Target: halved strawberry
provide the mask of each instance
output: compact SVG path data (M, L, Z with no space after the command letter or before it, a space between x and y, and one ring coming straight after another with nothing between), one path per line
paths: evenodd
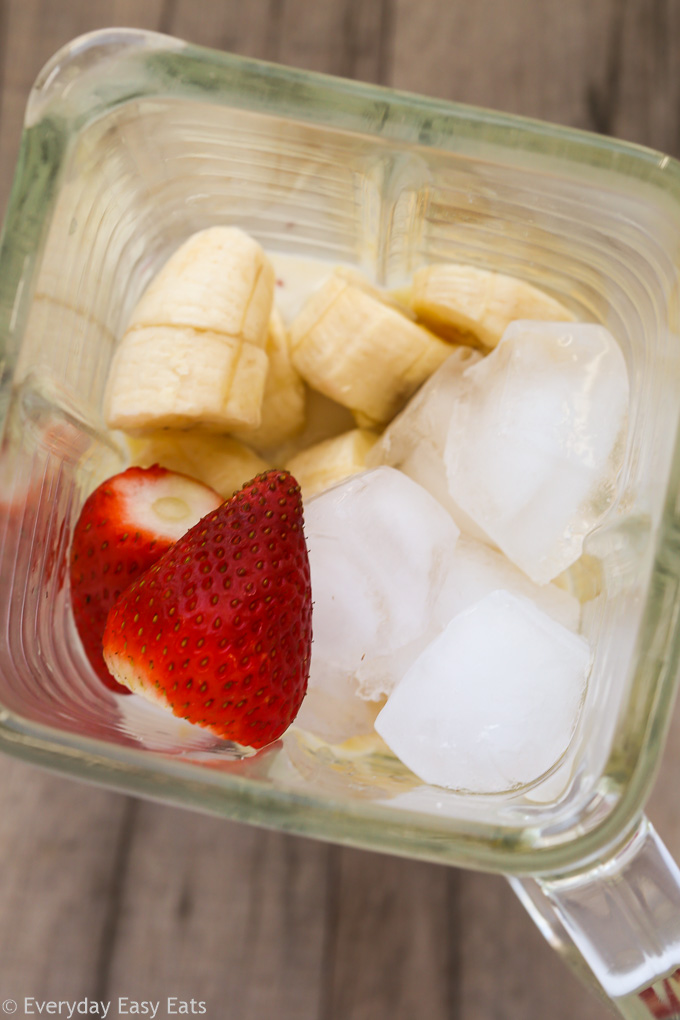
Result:
M75 528L71 546L70 565L71 596L76 626L85 651L94 670L107 687L120 693L129 693L128 689L118 684L110 674L102 657L102 641L106 619L109 611L124 589L158 559L167 549L202 517L221 503L222 499L215 491L194 480L155 465L149 468L132 467L104 482L86 500Z
M269 471L259 476L196 525L123 593L109 615L104 636L104 659L118 681L191 722L205 727L219 736L257 749L278 738L295 718L305 694L309 670L312 629L311 585L299 485L287 471Z

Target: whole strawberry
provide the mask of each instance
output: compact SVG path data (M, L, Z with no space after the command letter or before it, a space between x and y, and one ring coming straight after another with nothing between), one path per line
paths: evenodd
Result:
M86 500L74 530L70 558L71 597L75 622L83 647L94 670L106 686L119 693L129 693L128 688L120 686L111 675L102 657L102 643L106 619L109 611L124 589L150 566L180 537L203 516L222 502L222 498L211 489L192 479L155 465L149 468L132 467L102 483Z
M312 610L310 577L299 485L288 472L272 470L256 477L217 510L207 515L123 593L109 615L104 636L104 659L117 681L171 710L176 715L242 745L259 748L278 738L294 720L306 692L312 639Z

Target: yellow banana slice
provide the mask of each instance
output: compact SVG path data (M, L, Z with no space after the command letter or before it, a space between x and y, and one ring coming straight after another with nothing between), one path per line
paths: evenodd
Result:
M138 302L112 363L104 401L106 422L110 428L141 431L198 425L207 429L238 434L260 427L262 400L268 373L268 359L264 349L272 306L274 272L260 245L238 228L214 227L192 236L172 255Z
M227 499L256 475L268 469L269 464L245 445L231 438L202 432L197 430L183 431L163 430L142 438L127 438L132 464L142 467L148 467L156 463L170 470L188 475L206 484Z
M419 270L414 274L410 297L411 305L419 320L434 331L452 342L474 344L489 348L496 346L510 322L520 319L529 319L545 321L573 321L574 317L562 304L529 283L513 277L467 265L453 264L432 265Z
M304 500L328 488L342 480L365 469L367 455L379 438L377 433L364 429L354 429L343 434L323 441L305 450L288 460L285 466L300 484Z
M336 277L345 281L349 284L355 286L382 303L391 307L412 321L416 321L416 314L410 306L410 302L407 291L405 296L397 290L383 291L369 281L357 268L345 266L337 266L333 272Z
M150 326L173 325L211 331L262 347L266 342L275 284L273 268L260 245L242 230L234 227L213 227L193 235L173 254L150 284L135 308L127 326L128 330Z
M382 424L390 420L418 387L452 352L452 347L362 288L335 273L307 302L291 326L292 356L295 367L311 386L362 416L362 423Z
M197 425L212 431L235 431L242 425L254 427L260 424L261 408L268 365L266 353L260 348L207 331L199 333L189 328L157 326L137 329L126 334L113 359L104 405L108 427L130 431L151 431L163 427L179 428Z
M304 382L292 363L289 336L280 313L274 308L271 316L265 350L269 364L262 402L262 414L260 427L252 430L243 427L239 432L240 437L259 450L266 450L280 445L300 433L305 425L305 414L306 392Z

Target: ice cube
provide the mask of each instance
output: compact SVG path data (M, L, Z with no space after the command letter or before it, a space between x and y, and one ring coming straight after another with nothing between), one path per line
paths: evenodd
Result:
M403 645L394 652L378 655L364 659L359 665L355 673L356 693L358 697L372 703L389 695L413 663L441 629L437 624L433 615L431 623L417 638Z
M367 466L372 467L384 464L397 468L426 489L448 510L461 530L481 538L486 538L485 534L456 504L448 490L444 454L452 408L461 395L464 382L463 372L481 359L480 353L468 347L458 347L443 364L416 393L403 410L389 425L378 442L367 454Z
M434 604L430 627L420 637L391 653L364 660L356 671L358 697L371 701L389 694L432 639L459 613L495 590L504 590L531 600L536 605L559 623L576 633L579 627L581 608L578 599L555 584L537 585L497 550L466 535L461 533L451 557L439 594Z
M492 794L507 792L536 782L561 759L573 737L585 691L591 657L588 643L550 618L528 600L497 590L458 615L418 658L391 695L376 720L375 729L392 750L422 781L469 793Z
M397 470L384 466L362 473L309 500L305 514L314 607L314 637L309 688L329 683L326 674L338 668L354 676L362 663L395 653L423 635L430 628L432 611L459 534L453 520L425 490Z
M545 584L581 556L583 537L596 525L616 497L616 478L622 463L628 400L628 378L622 353L612 336L602 326L567 323L523 322L513 322L492 354L464 371L465 395L453 405L444 455L450 495L501 550L536 582Z
M309 731L331 744L340 743L350 738L373 733L375 717L381 706L379 702L360 699L357 694L357 681L344 670L317 660L307 693L295 721L295 726Z
M447 574L435 606L434 617L442 629L456 615L493 591L501 589L528 599L559 623L570 630L577 631L579 626L581 605L575 597L555 584L538 585L532 581L500 552L466 535L461 534L454 551Z
M482 359L479 353L468 347L458 347L421 387L386 429L371 456L384 458L379 461L397 467L422 443L442 455L444 451L452 406L460 395L464 371Z

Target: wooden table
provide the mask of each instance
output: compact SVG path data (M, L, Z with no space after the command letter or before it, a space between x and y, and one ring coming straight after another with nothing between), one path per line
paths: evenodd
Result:
M555 959L501 879L323 845L142 802L57 778L8 759L0 759L0 1000L22 998L113 1000L119 998L166 1001L167 996L205 1001L208 1018L231 1020L492 1020L595 1020L608 1014ZM680 156L680 6L673 0L395 0L0 0L0 208L6 203L27 92L42 63L72 36L108 25L127 25L159 30L214 47L614 134ZM680 812L677 805L678 719L649 812L672 851L680 856Z

